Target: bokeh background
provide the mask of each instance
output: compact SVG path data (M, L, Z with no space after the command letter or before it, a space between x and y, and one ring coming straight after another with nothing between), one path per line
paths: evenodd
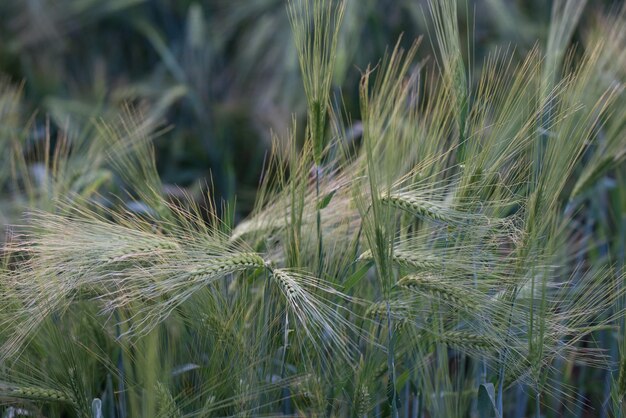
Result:
M251 210L263 164L273 136L284 137L293 116L302 121L306 110L298 63L287 17L285 0L2 0L0 4L0 71L11 85L22 85L21 120L29 123L21 128L29 144L24 150L35 149L44 138L47 123L53 139L57 130L83 132L93 119L116 114L125 103L147 104L151 115L159 119L165 128L155 140L158 168L165 184L172 185L171 193L180 193L179 187L199 196L210 183L216 201L236 202L236 215L239 219ZM400 36L407 45L420 35L425 37L419 52L423 60L433 60L425 0L359 0L349 2L342 31L334 80L334 98L358 123L357 90L361 71L370 63L375 64ZM521 57L536 44L546 41L552 1L542 0L474 0L461 10L461 33L473 38L474 48L465 52L468 66L479 66L488 52L498 49L512 50ZM600 10L596 3L617 9L620 2L595 0L593 10ZM572 41L577 42L583 34L578 31ZM582 20L587 20L595 18L590 11Z

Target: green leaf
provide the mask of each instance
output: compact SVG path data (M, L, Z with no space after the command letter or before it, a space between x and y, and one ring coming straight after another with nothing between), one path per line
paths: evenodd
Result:
M346 279L344 286L344 291L346 292L352 288L359 283L361 279L365 276L370 267L370 263L366 263L355 271L351 276Z
M394 400L395 402L395 408L399 409L401 407L401 403L399 395L395 389L393 383L391 379L389 379L387 383L387 396L390 408L394 405Z
M396 377L396 386L401 388L405 386L405 385L409 380L411 376L411 372L410 370L406 370Z
M495 391L494 385L491 383L486 383L480 385L478 392L478 398L477 402L478 410L478 414L480 418L500 418L500 417L497 411Z
M102 186L111 182L113 177L111 171L104 169L97 169L90 172L82 174L72 185L72 190L77 193L79 193L84 198L89 198L96 194Z
M327 207L332 199L336 192L336 190L333 190L322 198L322 199L318 204L318 210L322 210Z

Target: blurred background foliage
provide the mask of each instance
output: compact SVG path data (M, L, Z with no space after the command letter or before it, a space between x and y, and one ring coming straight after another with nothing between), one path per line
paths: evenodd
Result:
M148 103L151 115L167 127L156 139L158 169L165 184L181 187L198 196L211 183L217 201L236 202L238 218L251 210L264 160L274 132L278 138L286 136L292 114L303 121L306 109L296 52L291 34L284 0L212 0L203 2L183 0L5 0L0 3L0 71L13 87L22 86L19 129L28 144L23 151L30 153L44 140L47 122L53 139L57 132L83 135L93 119L117 114L125 103ZM428 39L420 50L421 59L437 59L428 40L432 31L425 16L425 2L413 0L360 0L349 2L342 30L334 76L334 95L348 114L357 115L358 79L368 63L376 63L402 33L406 45L422 34ZM472 38L463 40L463 45L476 45L469 51L464 51L469 66L479 65L490 50L514 48L521 57L538 42L545 44L552 2L543 0L474 0L461 12L461 33ZM606 7L615 7L616 2L605 1ZM576 33L573 41L580 41L582 34ZM167 192L178 193L178 188L170 187ZM594 19L591 12L582 19ZM31 154L29 162L37 162Z

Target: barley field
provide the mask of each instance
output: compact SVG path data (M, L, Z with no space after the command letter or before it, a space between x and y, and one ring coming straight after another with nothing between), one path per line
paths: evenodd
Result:
M0 2L0 417L160 418L231 417L555 418L626 417L626 4L621 1L573 0L4 0Z

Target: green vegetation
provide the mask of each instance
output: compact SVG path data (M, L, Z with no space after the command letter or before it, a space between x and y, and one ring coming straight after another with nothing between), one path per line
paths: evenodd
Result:
M414 1L296 0L216 1L207 6L186 2L127 0L37 0L0 3L0 69L8 75L0 79L0 224L3 234L0 258L0 399L3 416L83 417L88 418L255 416L402 417L622 417L626 415L626 269L626 8L575 0L529 3L443 0ZM474 39L483 32L516 46L498 47ZM431 45L407 32L418 27ZM544 26L534 13L552 16ZM264 137L272 146L264 160Z

